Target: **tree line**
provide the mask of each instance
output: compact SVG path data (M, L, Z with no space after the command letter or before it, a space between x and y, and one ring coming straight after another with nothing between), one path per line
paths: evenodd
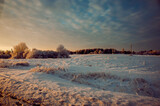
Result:
M128 54L143 55L160 55L160 50L155 50L141 51L136 52L134 51L127 51L123 49L120 51L112 48L108 49L99 48L95 48L93 49L84 49L73 51L69 51L70 54Z
M22 42L12 48L14 49L10 51L8 50L4 51L0 50L0 58L9 59L7 58L14 59L23 59L40 58L68 58L70 57L69 54L71 55L74 54L129 54L146 55L160 55L160 50L156 50L142 51L136 52L132 51L128 51L124 50L124 47L121 51L111 48L107 49L99 48L88 49L84 49L73 51L68 50L62 45L60 45L58 46L56 51L48 50L40 50L33 48L35 49L30 50L25 43Z
M124 51L119 51L115 49L112 48L108 49L99 48L96 48L92 49L84 49L73 51L69 51L70 54L131 54L131 53L131 51L126 51L122 50ZM135 53L136 52L132 52L134 55Z
M20 43L12 48L14 49L10 51L6 50L7 51L0 51L0 58L9 59L7 58L14 59L24 59L39 58L68 58L70 57L69 55L69 51L68 53L67 49L65 49L63 45L59 45L57 48L57 51L48 50L42 51L44 50L40 50L33 48L35 49L30 50L25 43L21 42L23 43Z

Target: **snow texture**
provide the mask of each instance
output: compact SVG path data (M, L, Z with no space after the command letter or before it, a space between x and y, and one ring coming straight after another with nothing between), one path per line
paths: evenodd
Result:
M4 61L0 63L0 66L5 63L13 63L11 64L7 64L7 67L0 67L0 104L5 105L16 105L14 104L32 105L94 105L152 105L156 106L160 105L160 63L160 57L156 56L143 56L135 55L137 56L119 55L106 55L103 54L99 55L72 55L71 58L65 59L15 59L1 60ZM27 67L22 66L14 67L9 67L14 63L28 63Z

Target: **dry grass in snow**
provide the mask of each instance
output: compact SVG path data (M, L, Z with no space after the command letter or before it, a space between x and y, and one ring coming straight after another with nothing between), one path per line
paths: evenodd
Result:
M10 61L11 62L0 61L0 68L6 68L18 66L29 66L29 63L25 61L14 62Z
M30 71L33 72L43 72L49 74L53 74L58 71L61 71L65 72L66 70L66 69L62 67L55 68L51 68L40 66L42 67L38 66L36 67L31 69Z
M122 78L118 76L110 74L111 73L99 72L95 72L91 73L65 73L62 75L59 76L62 78L67 79L77 83L88 85L93 87L105 90L109 90L108 89L119 92L126 92L135 94L140 95L146 96L157 97L155 94L155 92L152 88L152 85L144 79L142 78L137 78L133 79L127 78ZM114 85L115 87L112 86ZM113 87L114 89L111 88Z
M138 95L151 96L153 97L155 95L155 91L151 88L151 86L147 81L142 78L135 78L137 79L133 79L130 84L133 89Z
M30 71L33 72L41 72L49 74L55 74L55 73L61 78L72 81L77 83L91 86L99 89L108 90L108 89L112 91L122 92L126 92L135 94L140 95L147 96L158 97L154 94L155 92L152 88L150 84L145 79L141 78L136 78L132 79L125 77L127 78L123 78L119 76L110 74L110 73L101 72L97 72L79 73L75 73L67 71L64 67L57 67L59 68L51 67L38 66L36 67L31 69ZM115 89L112 89L113 88Z
M74 80L81 78L88 79L120 79L118 76L112 75L108 73L102 72L92 72L94 73L80 74L76 75L76 73L73 78L74 78Z
M41 72L49 74L58 74L61 78L65 79L78 83L91 86L97 88L105 90L107 90L113 84L106 84L108 80L116 82L115 83L115 84L120 81L120 83L116 86L120 86L116 89L113 90L118 91L119 91L120 88L122 91L120 92L130 92L129 89L133 91L131 92L138 95L151 96L155 97L154 96L154 92L151 87L151 86L145 79L141 78L130 79L128 78L122 78L118 76L110 74L110 73L101 72L79 73L71 73L67 71L66 70L64 67L59 67L57 68L51 67L38 66L30 70L32 72ZM127 84L131 87L126 87L119 85L121 83L129 83ZM100 83L101 81L101 85Z

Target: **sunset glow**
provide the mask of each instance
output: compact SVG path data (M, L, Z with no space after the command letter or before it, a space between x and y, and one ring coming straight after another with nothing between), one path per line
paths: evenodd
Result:
M119 1L107 0L5 0L1 0L0 5L0 49L10 49L16 44L20 42L26 42L30 48L47 49L55 50L55 49L59 44L63 44L67 49L74 50L86 48L94 48L98 47L103 48L115 48L120 50L125 47L127 50L132 42L134 50L141 50L160 49L159 43L160 37L160 5L158 0L128 0Z

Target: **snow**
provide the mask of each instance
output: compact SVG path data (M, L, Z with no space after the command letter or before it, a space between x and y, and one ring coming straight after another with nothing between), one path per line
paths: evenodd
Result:
M160 105L160 63L160 57L156 56L144 56L136 55L134 56L109 54L107 55L102 54L100 55L71 55L71 58L67 59L14 59L2 60L8 63L17 63L19 62L31 64L27 67L22 66L14 67L0 68L0 90L2 95L10 95L23 104L27 104L56 105L119 105ZM14 104L11 98L10 102ZM1 102L1 96L0 99Z

